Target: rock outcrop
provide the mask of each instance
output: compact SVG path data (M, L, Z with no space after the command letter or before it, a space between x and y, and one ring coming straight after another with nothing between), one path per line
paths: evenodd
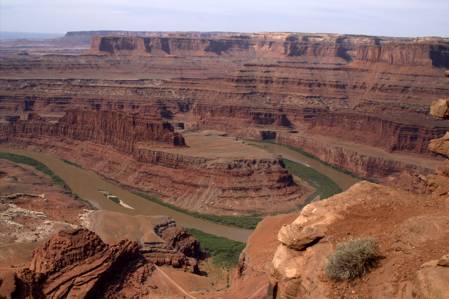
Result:
M61 298L66 297L89 298L107 297L112 298L131 297L148 295L149 287L144 284L153 271L152 265L148 264L140 253L138 244L130 241L124 241L112 246L103 243L99 237L92 232L82 229L77 229L70 231L61 231L45 243L42 247L35 250L30 267L20 270L16 274L16 289L13 294L18 298Z
M164 293L170 296L177 296L171 285L157 285L152 276L159 266L167 265L188 270L186 254L199 255L199 243L187 233L179 229L173 221L162 221L159 226L167 227L164 234L167 238L167 242L147 242L141 246L136 241L123 240L113 245L105 244L96 233L83 228L60 231L33 252L32 259L28 267L18 268L0 272L0 295L9 298L138 298L146 296L157 297ZM197 258L191 257L190 262L195 261L191 266L198 273Z
M446 157L449 157L449 132L448 132L441 138L432 140L429 145L429 147L433 152L437 153Z
M192 235L185 230L185 229L178 226L173 227L169 227L163 230L159 230L160 237L165 241L168 247L172 248L178 252L182 253L188 257L194 258L198 260L198 259L202 258L202 254L199 241L195 239Z
M417 295L423 298L445 298L448 292L447 284L449 280L448 261L448 257L447 255L438 260L434 260L424 263L417 272L414 280L410 288L408 293L406 293L404 297L407 296L415 296Z
M181 134L174 132L174 128L169 123L165 123L160 120L154 120L146 118L115 111L99 111L71 110L66 112L64 116L54 124L33 114L28 115L28 120L19 120L0 127L0 136L6 141L10 138L64 138L83 141L90 141L101 144L110 145L122 151L132 153L139 142L159 142L174 146L185 146L184 139Z
M23 147L31 146L50 151L67 160L74 160L85 168L92 169L110 178L133 187L161 194L163 199L179 207L204 212L219 214L245 214L292 210L302 203L305 189L296 183L286 169L281 159L268 155L262 158L247 158L242 152L238 157L224 158L185 154L181 151L173 151L174 148L183 148L185 144L183 136L175 131L169 123L155 122L146 118L115 111L69 111L57 121L50 121L33 116L28 120L20 120L0 125L0 142ZM275 202L282 205L270 205Z
M0 159L0 245L0 268L8 267L29 261L33 249L38 244L46 240L51 236L62 229L67 229L80 226L79 216L86 210L91 208L87 203L82 201L76 196L61 186L55 185L51 178L30 166L14 163L4 159Z
M127 54L148 55L182 55L193 56L216 55L230 55L250 57L255 56L262 57L266 56L279 58L290 57L330 57L348 62L361 62L382 63L394 65L432 65L440 67L449 67L448 55L449 51L449 42L444 39L407 39L358 36L330 34L317 34L313 35L285 33L277 34L240 34L228 35L224 34L208 38L201 38L190 36L173 36L169 37L153 36L144 37L140 36L98 36L93 38L91 50L92 53Z
M153 114L175 123L182 124L185 129L215 129L246 138L261 138L260 131L275 132L276 136L288 132L299 132L305 136L337 137L347 142L383 149L394 154L419 154L419 158L433 158L427 147L429 140L443 136L449 127L449 120L435 120L428 117L428 107L434 99L449 97L449 89L445 70L448 66L448 40L444 38L396 38L323 34L280 33L104 32L72 32L64 38L85 41L95 36L91 51L96 55L5 58L0 62L5 79L0 80L0 119L13 120L32 112L51 118L75 107L83 108L120 111L142 115ZM396 171L409 169L410 163L397 163L398 159L385 159L376 155L366 155L362 158L362 150L357 150L351 157L351 151L343 151L328 161L363 176L383 176L392 174L389 169ZM332 143L320 142L320 152L335 152ZM70 79L60 79L63 74L70 75ZM362 165L354 165L359 160ZM54 73L62 74L55 78Z
M448 293L449 269L447 265L447 249L449 245L449 220L448 216L449 204L449 172L444 170L428 176L421 176L420 182L423 192L416 192L410 188L405 191L397 187L390 187L364 182L358 183L345 192L325 200L307 205L294 222L280 229L278 237L280 244L273 258L272 285L269 294L269 298L334 298L338 297L353 298L363 297L386 298L443 298ZM334 281L325 275L327 259L335 249L336 244L347 240L371 237L377 242L382 259L376 268L365 274L363 278L350 281ZM429 149L449 158L449 131L444 137L431 141Z
M276 252L273 259L272 286L271 298L324 298L370 296L397 298L409 298L409 292L413 287L415 277L420 275L422 261L440 258L447 251L448 233L447 220L448 196L440 196L433 199L422 197L374 184L364 182L356 185L346 192L323 201L310 204L303 209L300 215L293 223L282 228L279 232L278 238L281 243ZM337 243L350 239L368 237L374 237L378 242L383 259L378 267L363 278L350 283L352 292L348 291L349 282L334 283L325 276L324 271L328 257L333 251Z
M445 118L449 119L449 99L440 99L438 100L433 102L430 109L430 114L435 117L441 118Z

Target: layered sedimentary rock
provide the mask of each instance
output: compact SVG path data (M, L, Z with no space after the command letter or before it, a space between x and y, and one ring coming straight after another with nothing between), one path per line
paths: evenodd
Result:
M174 131L171 124L150 122L146 119L117 112L93 111L71 111L54 123L38 118L32 118L24 121L20 120L1 125L0 134L3 141L16 146L32 146L53 152L64 159L75 160L84 167L95 170L105 176L130 186L160 194L164 200L183 208L199 211L224 214L282 211L293 209L303 202L304 189L295 183L292 177L285 168L281 159L268 156L261 158L233 158L207 157L187 155L181 151L175 152L169 150L184 145L184 138Z
M316 157L325 162L340 167L365 178L376 179L381 179L391 175L399 173L403 171L415 172L424 174L432 173L437 169L441 162L433 159L418 159L412 156L396 154L392 154L381 149L341 142L336 138L317 138L317 136L300 134L282 133L277 135L276 140L279 144L287 145L303 149L305 151L311 153Z
M96 233L105 243L114 244L126 239L137 242L139 245L140 250L146 261L159 266L168 266L181 269L186 272L193 273L199 273L198 262L203 256L199 242L183 228L177 225L174 220L166 216L157 216L131 215L115 212L102 210L88 211L82 215L82 226Z
M7 298L64 298L68 297L87 298L131 298L147 296L159 298L162 294L173 297L179 296L179 287L164 283L160 284L159 278L153 275L155 271L162 271L158 266L169 266L180 269L194 281L196 275L187 272L198 273L198 259L202 257L199 242L184 230L177 226L174 221L166 217L159 217L132 216L105 211L91 211L91 221L96 222L93 226L102 236L101 240L97 234L84 228L78 228L61 230L34 250L30 263L26 267L16 265L12 268L5 268L0 271L0 296ZM112 245L105 243L103 239L120 238L121 230L111 231L115 224L129 229L121 236L130 236L133 240L140 234L145 241L136 240L132 241L127 239L116 242ZM147 224L143 227L135 227L142 221Z
M439 100L432 102L431 108L430 110L430 114L435 117L442 118L449 118L449 99L439 99Z
M345 61L375 62L397 65L433 65L439 67L449 67L449 44L447 40L440 38L419 39L367 37L363 36L320 34L312 35L279 33L281 34L244 34L226 35L207 38L198 38L193 36L183 37L165 37L155 36L151 37L133 36L105 36L93 37L91 50L95 53L126 54L173 55L187 55L192 56L229 54L227 55L286 57L296 57L301 56L335 58Z
M184 139L179 133L175 133L173 127L168 123L144 118L119 112L111 111L81 111L73 110L67 112L62 118L55 123L53 123L32 114L28 115L29 120L21 121L14 121L7 125L2 125L0 135L6 142L10 137L15 138L46 137L53 138L66 138L76 140L84 141L88 140L99 144L110 145L122 151L132 153L135 149L138 142L160 142L175 146L181 146L185 145Z
M448 58L448 40L443 38L396 38L319 34L265 33L256 34L234 33L87 32L68 34L67 40L95 36L90 53L96 55L70 56L34 56L18 59L10 56L0 61L3 77L0 81L0 113L3 119L15 119L30 110L50 118L74 107L90 108L155 114L189 129L219 129L238 136L260 138L260 131L274 132L278 135L286 131L340 138L350 142L381 148L393 153L410 153L430 157L427 145L432 138L441 137L449 127L448 120L433 120L427 116L429 104L436 99L449 97L448 78L444 76ZM385 176L386 163L400 169L403 165L396 160L381 161L383 157L369 156L368 160L378 160L367 169L361 169L359 175L374 173L378 176ZM322 151L333 151L332 144L321 143ZM348 164L339 164L339 159L334 159L336 165L347 168ZM349 165L349 170L360 169L357 165ZM341 161L355 160L349 157Z
M432 199L418 196L387 187L364 182L356 185L346 192L330 199L308 205L293 223L284 227L279 231L278 238L281 243L273 257L272 289L270 298L321 298L368 296L374 296L394 298L410 298L412 292L423 297L428 292L435 294L443 294L447 291L447 284L437 283L432 284L431 276L419 279L424 262L439 259L447 252L448 240L447 216L448 196L436 196ZM335 249L336 244L350 239L365 238L369 236L376 238L383 258L376 269L366 274L363 279L350 282L334 282L326 277L324 273L328 257ZM434 265L433 269L446 277L449 269ZM388 219L394 219L395 225L390 225ZM375 219L376 225L366 219ZM415 279L425 280L418 284ZM382 286L376 283L382 280ZM352 292L347 287L350 283Z
M272 286L269 293L269 298L316 298L351 297L426 298L443 298L448 291L449 268L447 266L448 231L449 187L449 173L447 169L428 176L421 175L419 184L422 190L403 189L400 185L390 187L363 182L355 185L347 191L329 199L310 204L303 209L296 220L280 229L278 239L281 243L273 257ZM349 240L369 237L375 239L382 258L374 269L364 274L364 278L351 281L336 281L326 276L327 259L335 250L336 244ZM431 141L429 149L449 158L449 131L444 137ZM419 187L414 179L415 187Z
M32 251L35 246L60 230L79 226L81 222L78 216L91 207L61 186L54 185L53 181L46 175L30 166L13 163L0 158L0 244L0 267L2 268L28 261Z
M13 294L18 298L56 298L69 297L92 298L103 296L112 298L141 296L148 295L149 287L145 284L153 271L153 267L145 261L144 257L140 254L138 244L130 241L124 241L112 246L103 243L98 236L88 230L78 229L70 231L61 231L33 253L33 257L29 267L18 271L16 275L16 288Z

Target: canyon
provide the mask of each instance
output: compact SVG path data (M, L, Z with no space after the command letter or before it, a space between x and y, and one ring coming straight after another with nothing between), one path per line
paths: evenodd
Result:
M49 123L32 114L28 114L28 119L0 125L0 141L19 147L34 146L57 154L64 159L74 160L85 168L93 169L109 178L139 189L158 194L166 201L182 208L215 214L244 214L278 212L294 209L302 203L306 188L296 183L285 168L281 160L270 155L257 150L239 143L232 138L221 138L228 142L218 145L218 156L212 155L213 150L206 150L203 155L198 155L203 147L210 148L211 144L206 142L214 136L202 135L196 136L197 143L189 145L181 134L175 132L172 125L161 120L159 122L126 113L110 111L67 111L64 116L54 123ZM219 153L226 148L229 152L233 146L237 149L227 157ZM275 201L282 205L270 205Z
M45 173L30 165L10 162L15 156L0 159L1 170L0 183L0 239L2 245L0 249L0 294L9 298L40 298L74 296L95 296L108 293L112 296L134 296L151 293L155 296L169 292L176 297L179 291L169 286L160 285L161 277L156 272L171 269L180 273L185 279L200 280L198 264L203 255L198 241L171 218L164 216L133 216L105 210L96 210L90 205L71 192L67 186L56 185Z
M241 138L270 138L284 144L301 147L324 161L352 172L362 177L380 180L391 172L400 173L403 169L433 172L436 158L427 148L429 140L443 136L449 126L448 120L430 118L427 114L431 101L448 98L448 78L443 75L449 64L448 56L449 42L443 38L396 38L322 34L270 33L245 34L219 33L178 33L74 32L57 41L69 54L75 43L85 50L69 55L56 54L19 56L2 54L0 78L1 115L5 119L14 119L28 113L36 113L47 119L56 119L72 108L114 110L158 117L189 130L216 129ZM345 146L334 146L332 138L337 138Z
M181 212L218 217L264 217L248 240L238 265L226 279L226 287L213 286L210 277L205 278L202 245L191 233L166 216L145 216L143 210L133 211L135 202L105 194L108 203L121 211L106 209L95 200L83 201L32 169L0 159L2 231L1 237L7 246L1 249L0 294L12 297L74 297L93 298L101 295L113 298L150 296L156 298L196 297L203 298L443 298L447 294L449 175L448 165L449 99L449 39L436 37L402 38L331 34L282 33L152 32L97 31L93 32L68 32L64 38L38 42L14 41L0 44L0 145L11 151L27 151L49 155L86 171L90 171L123 188L157 197L158 203ZM382 257L373 269L360 278L348 281L334 281L325 275L327 260L341 242L366 237L375 238ZM274 144L325 163L336 172L351 176L340 193L325 199L313 195L317 187L287 168L288 155L250 144L255 140L262 144ZM43 204L36 194L55 194ZM34 237L20 241L20 232ZM299 161L302 170L314 167ZM180 278L175 283L169 281L168 276ZM98 188L94 192L107 192Z
M267 217L254 232L241 256L235 284L228 292L220 294L219 298L235 298L240 296L247 298L356 298L364 297L375 298L445 298L448 292L449 271L447 250L448 246L449 160L445 159L435 173L427 175L406 176L390 185L375 184L366 181L357 183L346 191L327 199L311 203L302 209L298 216L286 214L273 218ZM381 257L376 266L361 277L350 280L333 280L325 272L331 255L342 242L362 239L368 237L376 241ZM449 159L449 131L443 137L430 141L429 150ZM449 117L435 112L431 114L438 117ZM435 111L437 105L442 103L435 102L431 111Z

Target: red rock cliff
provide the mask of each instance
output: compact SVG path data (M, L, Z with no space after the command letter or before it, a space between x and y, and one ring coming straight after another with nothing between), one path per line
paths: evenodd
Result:
M185 145L184 138L179 133L175 133L173 127L168 123L128 114L120 112L110 111L69 110L62 118L55 123L51 123L42 119L32 119L25 121L19 121L11 123L8 125L2 125L0 136L6 139L13 137L60 137L83 141L87 140L106 145L111 145L121 150L128 152L133 152L137 143L142 142L159 142L174 146L181 146Z
M445 39L432 38L428 39L385 38L377 37L325 34L280 34L263 34L219 35L209 38L199 38L195 36L182 37L178 36L165 37L157 36L144 37L140 36L97 36L92 39L91 53L154 55L184 55L197 56L220 55L225 54L230 55L284 57L299 57L304 56L325 58L333 57L348 62L356 61L382 63L394 65L433 65L439 67L449 67L449 42Z

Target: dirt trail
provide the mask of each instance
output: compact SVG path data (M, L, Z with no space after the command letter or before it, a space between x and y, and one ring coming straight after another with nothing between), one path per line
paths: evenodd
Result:
M182 293L187 297L185 298L195 299L197 298L191 295L185 290L177 283L166 274L162 269L155 265L156 270L158 270L160 274L174 286Z

